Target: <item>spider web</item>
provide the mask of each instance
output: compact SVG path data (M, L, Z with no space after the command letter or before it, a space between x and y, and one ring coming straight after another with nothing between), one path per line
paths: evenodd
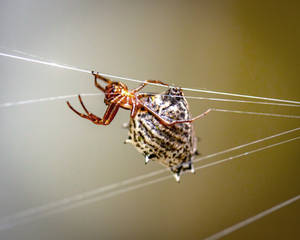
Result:
M162 169L145 174L108 185L43 205L24 210L0 219L0 231L7 229L51 215L92 203L97 202L152 185L173 178L167 173L168 169ZM292 137L290 133L297 133L300 128L296 128L280 132L276 134L230 148L198 158L193 162L197 164L194 169L199 170L217 165L271 148L294 141L300 140L300 136ZM182 88L183 90L195 92L200 92L218 94L227 96L238 97L260 100L263 101L253 101L232 99L216 98L197 96L186 96L186 98L220 102L233 102L249 104L267 105L296 108L300 107L300 102L292 100L281 99L262 97L239 94L187 88ZM218 239L266 215L298 200L300 195L298 195L265 211L257 215L243 221L206 239ZM87 73L91 71L75 67L37 59L37 56L33 56L22 52L18 52L35 58L24 57L5 53L0 53L1 56L47 65L54 67ZM77 93L71 95L57 96L13 102L8 102L0 103L0 108L6 108L21 105L69 99L77 97ZM300 119L299 115L290 115L278 113L244 111L216 108L211 108L211 110L216 112L231 113L253 115L259 115L267 117ZM250 146L255 146L260 143L280 137L284 135L287 139L250 150L244 150ZM100 73L103 75L112 78L142 83L143 81L135 79L116 76L110 74ZM225 157L220 160L216 160L208 163L200 164L205 160L209 160L226 153L230 153L230 157ZM85 93L81 96L91 97L100 96L104 94ZM234 154L238 150L243 150L242 153ZM165 86L157 84L152 84L154 85Z

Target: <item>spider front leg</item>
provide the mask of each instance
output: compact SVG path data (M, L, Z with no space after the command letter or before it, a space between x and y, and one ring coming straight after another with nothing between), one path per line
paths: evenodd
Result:
M97 81L97 79L101 79L103 81L107 83L111 83L112 81L110 79L106 78L98 73L97 73L94 71L92 71L92 73L94 76L95 77L94 82L95 86L99 89L104 92L105 90Z
M101 118L89 112L83 103L83 102L80 95L78 97L81 104L83 108L87 115L84 114L79 112L73 108L69 102L68 100L67 103L70 109L75 112L75 113L81 117L89 120L93 122L94 124L99 125L108 125L114 118L119 109L119 105L113 103L108 105L107 109L103 117L104 118Z
M159 84L167 86L169 86L169 85L162 82L158 80L147 80L138 87L131 92L135 93L139 91L143 88L150 83Z

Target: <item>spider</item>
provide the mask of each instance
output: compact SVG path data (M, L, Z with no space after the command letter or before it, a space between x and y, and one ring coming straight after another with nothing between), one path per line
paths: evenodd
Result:
M139 109L144 109L153 115L162 124L166 126L172 126L179 123L190 123L197 119L201 118L209 112L209 110L193 118L184 120L176 120L168 119L164 118L152 109L143 103L142 98L153 96L151 94L143 93L139 93L140 90L144 88L147 84L151 83L165 85L165 86L170 86L158 80L147 80L138 87L130 91L124 83L112 81L96 72L92 71L94 78L94 82L95 86L105 94L104 102L108 106L102 118L99 117L88 111L84 104L80 95L78 95L79 100L82 107L86 114L81 113L74 109L67 100L68 107L72 110L78 115L83 118L87 119L91 121L97 125L109 125L116 115L120 107L124 109L130 110L130 117L133 118L135 117ZM103 88L98 82L97 78L108 84Z

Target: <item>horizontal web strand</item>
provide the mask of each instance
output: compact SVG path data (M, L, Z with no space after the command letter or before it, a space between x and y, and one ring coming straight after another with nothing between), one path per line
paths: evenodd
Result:
M237 97L248 98L270 101L282 102L296 104L300 104L300 102L298 101L289 100L273 98L262 97L249 95L232 93L223 92L207 90L203 89L181 88L183 90L189 91L206 93L224 95ZM89 70L79 68L71 66L59 64L54 62L50 62L24 57L19 56L0 52L0 56L2 56L24 61L46 65L65 69L81 72L87 73L91 73L91 71ZM117 76L109 74L103 73L98 73L106 77L118 79L135 82L143 83L144 81L139 80L131 78ZM153 85L157 85L163 87L167 87L165 86L160 84L150 83L149 84Z

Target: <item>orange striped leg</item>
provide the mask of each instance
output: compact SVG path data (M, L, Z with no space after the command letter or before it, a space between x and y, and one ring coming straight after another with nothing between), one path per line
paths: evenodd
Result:
M169 85L162 82L158 80L146 80L145 82L140 85L140 86L133 90L134 93L139 91L147 85L149 84L147 83L152 83L159 84L167 86L169 86Z
M157 118L163 125L168 126L172 126L179 123L183 123L192 122L198 119L203 117L208 114L211 110L212 109L209 109L203 113L193 118L185 120L168 120L164 119L158 114L150 108L142 103L141 104L142 106Z
M67 100L67 103L70 109L76 113L78 115L83 118L87 119L91 121L95 124L100 125L108 125L114 118L117 112L118 112L119 106L118 104L109 104L107 109L102 119L97 116L93 114L88 111L83 103L81 98L80 95L78 97L81 104L83 108L87 115L84 114L79 112L73 108L69 102Z

